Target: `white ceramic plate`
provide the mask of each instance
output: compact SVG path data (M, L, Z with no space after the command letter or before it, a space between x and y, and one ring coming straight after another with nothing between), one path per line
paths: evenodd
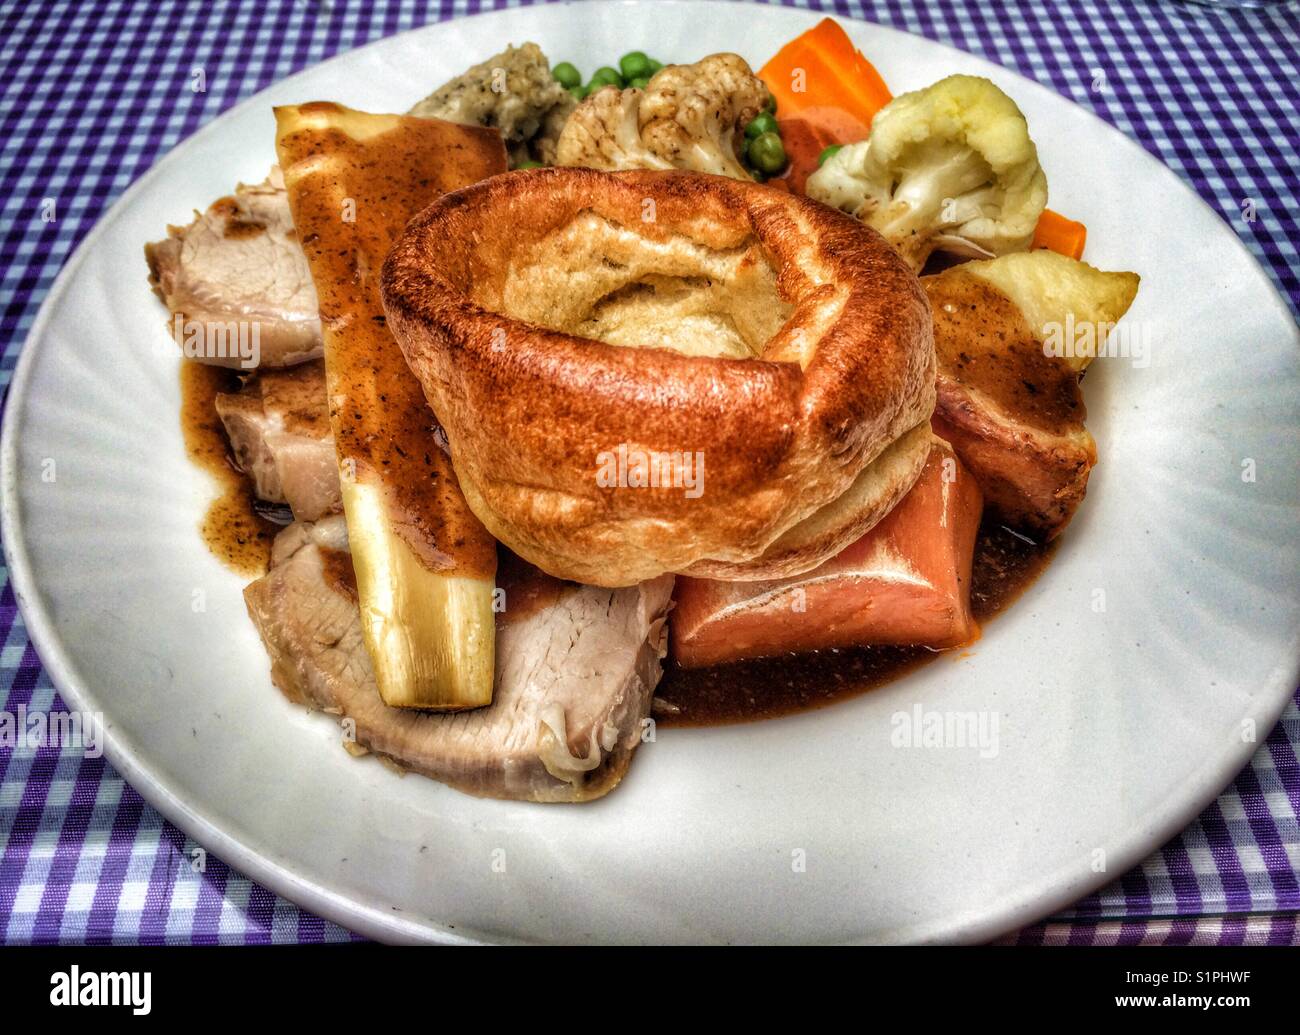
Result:
M267 659L241 604L241 582L210 557L195 531L213 488L186 460L178 427L178 362L166 345L162 310L147 288L141 246L233 186L260 179L274 158L272 104L328 98L375 111L404 110L434 85L513 41L531 40L588 71L638 45L669 61L736 49L757 66L817 16L779 8L660 2L541 7L471 18L380 41L283 81L193 135L132 187L82 245L51 291L18 366L3 432L3 509L11 575L35 643L65 701L107 715L111 763L166 816L227 862L296 902L361 932L388 940L978 941L1038 918L1113 878L1184 826L1244 765L1296 686L1300 603L1297 557L1300 367L1296 327L1280 298L1231 231L1171 173L1119 133L1047 90L977 58L871 24L845 24L897 93L959 71L991 76L1028 114L1057 209L1087 221L1091 262L1143 275L1130 325L1150 335L1150 366L1099 360L1087 377L1086 396L1101 455L1086 501L1047 574L968 652L836 707L762 724L665 732L641 750L623 786L599 803L569 807L482 801L343 753L335 721L289 705L270 685ZM892 747L893 716L920 706L926 711L997 713L998 751ZM57 480L41 480L45 459L56 461ZM205 591L206 612L192 611L194 590Z

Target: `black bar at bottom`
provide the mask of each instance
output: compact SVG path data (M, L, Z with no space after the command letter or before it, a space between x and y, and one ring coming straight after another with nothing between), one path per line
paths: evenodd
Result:
M1295 948L843 948L779 949L628 948L496 949L402 948L355 945L239 947L12 947L0 950L0 996L6 1021L37 1014L147 1021L255 1022L406 1023L406 1017L432 1025L461 1024L471 1012L494 1029L514 1017L533 1025L608 1024L633 1013L641 1024L673 1026L717 1012L733 1025L755 1014L765 1028L789 1018L791 1024L846 1010L861 1022L898 1013L925 1021L1002 1017L1069 1018L1130 1014L1176 1018L1293 1015L1300 976L1300 955Z

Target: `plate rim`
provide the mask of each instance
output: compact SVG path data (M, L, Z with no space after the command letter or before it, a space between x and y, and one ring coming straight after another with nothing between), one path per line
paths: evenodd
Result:
M315 63L275 81L221 113L179 140L121 193L72 252L53 281L22 344L6 396L0 436L0 533L11 584L30 642L56 691L70 707L83 707L87 696L35 582L24 529L17 476L17 444L23 431L17 415L24 409L38 350L58 299L120 213L182 157L189 144L218 131L225 121L265 103L264 95L329 63L343 60L407 34L432 32L471 20L508 20L516 9L480 11L383 36ZM228 833L175 791L106 724L103 755L130 786L168 821L240 873L307 910L372 940L403 943L437 942L463 945L527 940L450 927L430 917L419 920L399 918L304 877L243 838ZM907 941L981 942L995 939L1045 917L1116 879L1186 828L1236 778L1267 739L1267 734L1233 749L1227 762L1209 763L1198 773L1198 791L1154 826L1122 833L1106 872L1071 885L1063 873L1044 873L1031 888L1017 893L1002 910L986 908L978 919L953 922L941 933L911 927ZM733 0L618 0L619 6L687 9L747 6L798 15L810 25L823 18L872 27L873 31L918 39L1014 79L1018 86L1037 90L1091 118L1119 144L1139 153L1184 193L1220 220L1230 242L1250 261L1282 313L1293 320L1289 305L1271 276L1219 212L1156 155L1076 101L1010 67L929 37L847 14ZM1300 654L1293 648L1291 666L1282 661L1275 670L1276 685L1261 686L1253 715L1270 732L1287 706L1300 675ZM563 12L594 0L566 0L534 6L535 11ZM1292 647L1300 646L1299 630Z

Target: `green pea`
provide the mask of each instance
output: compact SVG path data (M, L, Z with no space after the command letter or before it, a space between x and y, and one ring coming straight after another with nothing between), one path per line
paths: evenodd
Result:
M663 63L655 59L651 58L648 63L649 69L649 75L652 76L664 67Z
M529 159L520 162L513 167L517 170L521 170L540 168L544 168L544 163Z
M566 88L571 89L581 84L581 74L574 64L566 61L558 64L552 69L552 77Z
M775 115L777 108L777 101L774 95L769 98L769 100L763 110L770 114Z
M778 126L776 120L771 114L764 112L755 117L745 128L745 136L751 140L756 138L764 133L778 133Z
M644 52L638 51L626 53L619 61L619 67L624 77L629 80L637 78L648 78L650 73L650 60Z
M826 147L820 154L818 160L818 167L822 166L839 151L842 149L843 145L837 144Z
M591 91L591 87L587 85L579 85L569 88L569 92L579 102L585 99Z
M649 83L649 79L645 77L636 77L628 81L628 87L643 90L647 88Z
M763 174L773 175L781 171L787 163L787 157L780 136L773 132L766 132L751 140L747 147L747 155L751 164Z
M621 88L625 85L623 78L619 72L611 67L605 66L596 70L591 79L590 84L594 89L607 85L613 85Z

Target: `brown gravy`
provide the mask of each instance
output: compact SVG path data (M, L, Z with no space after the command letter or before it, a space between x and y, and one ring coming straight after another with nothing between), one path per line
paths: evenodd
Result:
M345 551L321 547L320 551L325 581L333 589L354 601L358 600L357 584L351 554Z
M266 232L266 224L254 218L247 217L238 199L227 195L210 205L210 213L219 217L226 217L222 232L224 237L234 239L245 239L257 236Z
M919 647L862 647L748 661L701 669L682 669L666 658L664 675L656 691L653 715L658 723L668 726L708 726L767 719L828 705L885 684L947 653ZM1055 543L1038 545L986 519L978 534L972 572L972 611L982 625L1008 607L1045 569L1055 550Z
M202 519L200 533L209 550L228 567L240 575L255 578L265 574L269 563L272 541L289 519L284 510L257 500L251 482L235 466L222 423L214 407L217 394L239 391L240 381L238 374L229 369L190 362L181 363L181 423L187 454L191 461L211 475L217 484L219 492Z
M1045 355L1016 304L996 287L958 267L921 280L931 301L936 349L942 376L979 391L1006 412L1040 429L1062 433L1082 429L1086 413L1077 374L1061 359Z

